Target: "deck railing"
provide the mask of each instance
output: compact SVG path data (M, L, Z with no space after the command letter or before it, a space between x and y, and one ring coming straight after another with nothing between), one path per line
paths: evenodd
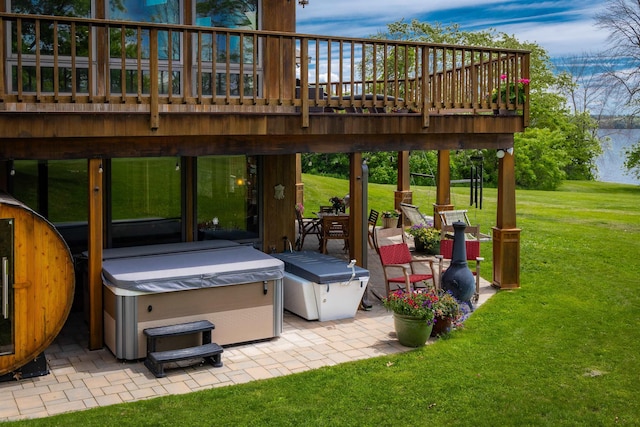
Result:
M478 113L501 109L527 110L528 86L519 83L529 78L529 53L524 51L370 39L343 38L287 33L74 18L0 13L0 28L5 39L0 48L0 103L111 104L146 109L151 113L152 125L157 122L158 112L185 111L273 112L296 113L303 117L303 126L308 125L309 113L390 113L421 114L426 127L431 114Z

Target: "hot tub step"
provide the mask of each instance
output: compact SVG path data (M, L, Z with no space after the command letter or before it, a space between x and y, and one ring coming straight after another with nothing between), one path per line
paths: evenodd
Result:
M211 342L211 331L215 328L214 324L206 320L202 320L192 322L149 328L143 331L147 338L147 355L145 364L156 377L164 377L164 363L176 362L191 359L203 358L216 367L222 367L221 356L223 349L218 344ZM202 333L202 345L186 348L162 351L156 351L156 339L181 335Z
M156 338L189 334L203 332L207 332L215 329L214 324L206 320L201 320L197 321L172 325L156 327L144 329L144 333L147 337Z
M158 378L165 376L164 367L164 363L176 362L190 359L203 358L216 367L222 367L221 359L222 347L215 343L209 343L199 346L173 350L154 352L149 353L144 363L151 372Z

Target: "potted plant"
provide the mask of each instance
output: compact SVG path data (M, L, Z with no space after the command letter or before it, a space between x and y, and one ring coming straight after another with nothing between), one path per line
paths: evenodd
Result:
M382 216L383 228L396 228L398 225L399 212L395 210L392 210L388 211L383 211Z
M398 290L392 293L386 298L383 299L383 305L389 310L393 312L394 320L394 325L398 340L402 345L410 347L418 347L424 345L428 339L432 331L435 314L433 307L434 303L438 298L434 291L424 289L420 289L412 292L406 292L403 290Z
M346 209L346 207L344 199L337 196L334 196L329 199L329 201L332 205L335 212L337 214L341 212L344 213Z
M439 253L440 233L438 230L432 226L425 224L414 224L407 230L407 234L411 235L414 239L415 249L418 252L422 252L435 255Z
M458 321L462 315L462 310L456 298L448 291L438 290L437 293L437 300L433 303L434 315L434 323L431 335L433 337L449 332L454 324Z
M502 104L516 104L521 105L525 103L526 99L525 90L525 86L530 83L530 79L526 79L522 78L518 79L517 83L512 82L508 83L506 81L508 77L505 73L500 76L501 82L500 88L493 88L491 95L491 102L498 105L498 107Z

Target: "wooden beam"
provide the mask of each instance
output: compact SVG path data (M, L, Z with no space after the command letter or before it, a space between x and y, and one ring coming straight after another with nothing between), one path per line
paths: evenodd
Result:
M441 224L438 212L446 210L453 210L453 205L451 204L450 187L450 150L438 150L438 157L436 183L436 201L433 214L434 218L434 226L439 229L441 228Z
M401 151L397 153L397 188L394 194L394 208L401 212L400 203L412 203L412 192L410 188L410 174L409 155L409 151ZM406 226L410 224L407 218L403 218L403 222Z
M362 153L350 153L350 172L349 195L349 208L350 220L349 243L349 253L350 259L356 259L358 265L363 266L364 250L366 250L366 246L363 246L363 229L362 225L364 220L362 209L364 203L362 187Z
M98 158L88 159L88 279L89 301L89 349L94 350L101 349L104 343L103 334L103 310L102 291L103 286L101 277L103 252L103 172L102 160Z

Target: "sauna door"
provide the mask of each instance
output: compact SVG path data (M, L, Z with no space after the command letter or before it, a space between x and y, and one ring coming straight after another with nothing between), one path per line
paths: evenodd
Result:
M13 248L14 244L13 239L13 219L0 219L0 243L1 281L0 304L0 355L14 354L13 304Z

